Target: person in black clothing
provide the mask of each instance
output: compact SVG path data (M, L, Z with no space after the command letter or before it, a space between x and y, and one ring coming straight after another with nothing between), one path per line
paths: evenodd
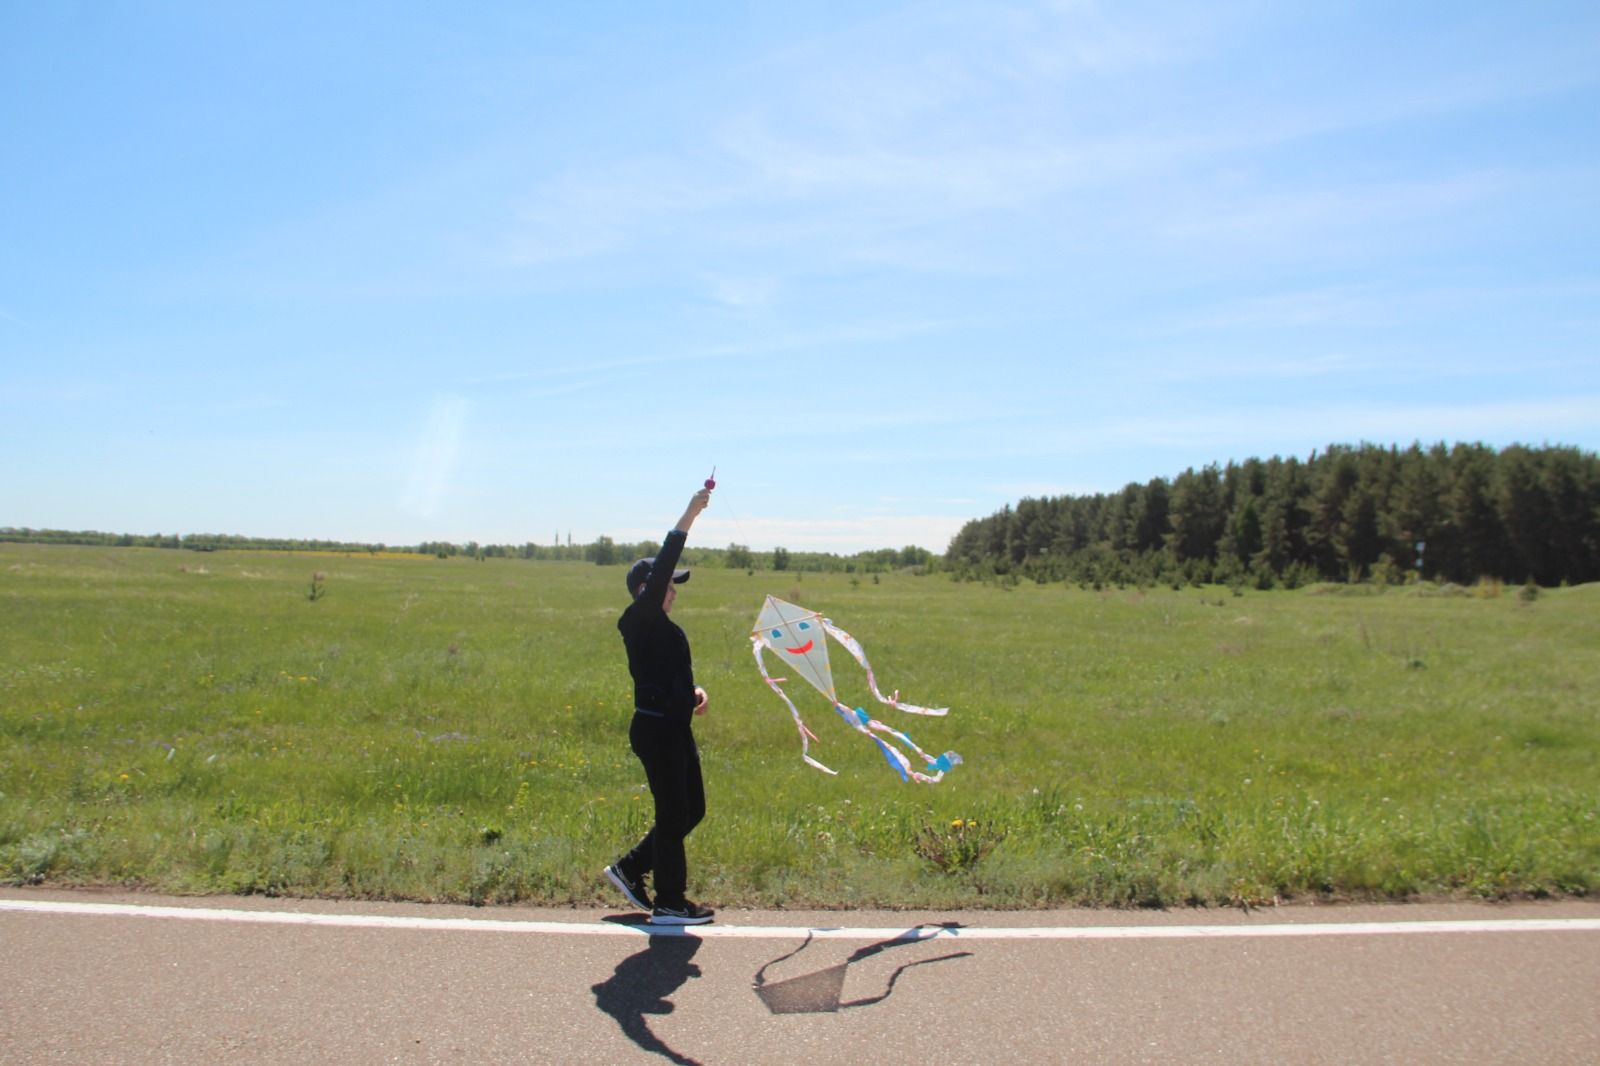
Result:
M687 872L684 839L705 815L705 794L699 758L692 730L692 717L707 713L707 693L694 682L689 642L682 629L668 618L677 594L676 586L689 578L689 570L675 568L693 521L709 504L710 487L696 492L656 557L637 560L629 570L627 581L632 601L618 621L633 681L635 709L629 731L630 747L642 763L655 806L655 820L647 835L629 852L604 870L605 876L636 906L649 911L651 924L692 925L711 922L714 912L686 899ZM656 895L653 903L645 887L645 875L653 875Z

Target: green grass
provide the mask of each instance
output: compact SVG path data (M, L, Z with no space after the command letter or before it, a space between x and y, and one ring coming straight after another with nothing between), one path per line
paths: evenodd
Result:
M1511 590L1108 591L959 584L938 576L765 573L700 568L673 613L691 637L712 713L698 722L711 813L690 839L692 891L712 904L846 907L1241 904L1281 898L1392 898L1590 894L1600 885L1600 586L1545 591L1530 603ZM13 883L117 883L171 890L475 901L615 902L596 872L645 830L650 801L626 742L630 687L614 621L623 604L622 569L578 564L0 545L0 879ZM767 592L822 610L861 640L886 690L953 710L942 720L883 713L934 753L952 747L968 760L936 787L901 784L873 748L800 683L789 687L838 778L804 767L788 711L762 684L749 651L748 631ZM862 674L842 651L833 657L843 699L870 702ZM325 596L309 598L313 572L322 572Z

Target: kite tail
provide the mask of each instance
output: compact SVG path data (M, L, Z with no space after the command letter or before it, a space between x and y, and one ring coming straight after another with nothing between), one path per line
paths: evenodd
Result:
M960 755L954 752L946 752L937 757L931 756L917 745L908 734L871 717L863 708L851 709L842 704L836 704L837 712L857 730L872 739L889 764L900 776L902 781L911 780L930 784L939 782L947 770L963 761ZM903 743L919 756L928 773L913 769L910 758L876 734L885 734Z
M947 751L936 759L928 762L927 767L930 771L934 771L930 776L912 771L912 776L921 783L937 783L952 766L957 765L963 762L960 755L952 751Z
M837 772L809 756L809 741L817 739L805 725L796 707L779 685L780 679L772 679L766 671L762 654L762 643L758 638L753 640L753 654L763 678L769 686L782 700L788 706L801 738L803 760L809 765L832 775L837 775Z
M874 672L860 644L850 634L838 627L829 619L822 618L821 622L826 632L845 648L864 670L871 691L876 699L903 712L928 716L945 716L948 712L948 708L929 708L901 702L898 697L898 690L891 696L884 696L879 689Z

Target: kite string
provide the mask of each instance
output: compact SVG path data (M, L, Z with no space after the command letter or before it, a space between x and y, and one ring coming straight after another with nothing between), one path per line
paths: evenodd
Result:
M724 499L721 504L723 510L727 513L728 519L734 530L734 535L742 542L744 547L753 553L754 549L749 537L731 508L727 506Z

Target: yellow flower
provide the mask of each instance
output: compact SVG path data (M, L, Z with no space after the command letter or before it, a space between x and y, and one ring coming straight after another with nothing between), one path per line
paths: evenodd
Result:
M958 818L950 822L952 828L959 828L963 827L964 823L962 819Z

